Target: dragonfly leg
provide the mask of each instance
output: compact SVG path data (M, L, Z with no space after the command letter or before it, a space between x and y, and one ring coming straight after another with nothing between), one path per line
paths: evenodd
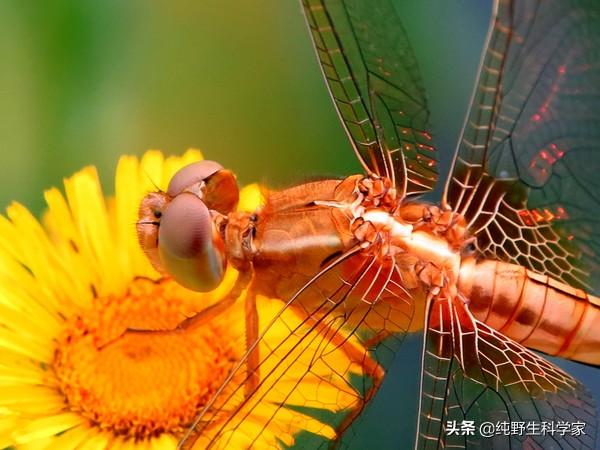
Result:
M231 307L240 296L244 289L248 286L250 278L250 273L240 272L232 289L218 302L204 309L185 319L172 328L168 329L150 329L128 328L119 335L107 342L101 343L98 347L98 351L117 342L127 335L135 334L162 335L193 330L197 329L205 324Z
M246 349L248 356L246 361L247 371L247 379L244 386L246 399L258 388L260 380L259 370L260 358L259 348L257 344L259 332L259 322L256 301L256 294L252 286L250 272L241 272L230 292L221 300L179 323L175 328L164 330L127 329L118 339L127 334L134 333L155 334L164 334L194 330L202 326L231 307L247 287L245 299L245 319Z
M353 363L361 366L363 373L371 378L372 383L354 408L352 408L348 414L336 429L336 438L333 444L337 445L343 434L350 426L353 422L362 412L365 406L374 396L377 392L382 382L385 375L385 370L379 363L370 356L367 350L349 341L345 335L325 324L320 323L316 325L317 331L331 342L336 348L341 349Z
M259 322L256 301L256 295L251 285L247 292L245 300L245 319L246 341L246 348L248 356L246 361L247 377L245 384L245 397L249 398L252 393L257 389L260 381L259 369L260 359L259 348L257 344L259 331Z
M364 346L369 349L373 349L373 350L383 341L389 337L393 335L393 333L387 330L381 330L364 342Z

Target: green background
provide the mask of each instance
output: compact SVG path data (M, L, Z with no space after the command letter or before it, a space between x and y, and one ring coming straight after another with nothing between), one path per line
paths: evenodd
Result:
M159 148L168 153L179 153L192 145L236 172L243 183L257 180L276 186L286 186L310 176L343 175L359 169L332 106L314 56L298 2L291 0L200 0L188 1L156 0L55 0L43 2L16 0L0 1L0 165L1 174L0 208L15 198L37 212L42 209L42 190L61 183L62 178L90 163L98 166L107 190L112 191L112 173L119 154L140 154L148 148ZM437 141L444 155L450 155L467 102L489 14L487 3L474 0L451 2L398 2L406 27L412 38L431 97L437 137L451 129L452 140Z
M190 147L201 148L206 156L237 172L241 184L258 181L280 188L315 176L342 175L359 170L326 91L296 0L129 0L57 0L47 1L1 0L0 7L0 208L17 199L38 214L43 210L42 190L61 184L62 178L91 163L98 166L106 192L112 192L112 176L119 154L141 154L148 148L158 148L175 155ZM442 175L446 170L463 121L489 19L490 2L477 0L395 2L415 50L430 99L434 139L440 153ZM408 338L383 386L384 393L368 411L353 443L359 448L411 448L415 428L420 357L418 337ZM571 363L562 364L594 390L600 399L599 371Z

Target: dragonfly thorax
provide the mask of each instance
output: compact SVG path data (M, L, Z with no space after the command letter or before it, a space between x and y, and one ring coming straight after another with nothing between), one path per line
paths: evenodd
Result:
M222 236L225 247L224 251L228 261L239 271L244 271L249 269L256 250L254 248L252 239L255 233L256 222L257 218L256 214L238 211L235 211L226 216L215 217L215 223L221 231Z
M351 229L355 237L366 248L377 248L381 258L392 258L402 265L405 279L417 279L426 286L433 288L456 284L458 277L462 255L466 246L470 241L467 234L465 220L461 215L449 210L444 210L434 205L424 203L408 201L396 206L383 205L375 207L372 197L365 195L359 204L355 204L352 209L354 218L351 224Z

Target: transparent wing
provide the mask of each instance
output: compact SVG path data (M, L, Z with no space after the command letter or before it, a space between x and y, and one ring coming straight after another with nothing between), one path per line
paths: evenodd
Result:
M454 298L433 300L429 314L424 351L417 449L455 448L534 449L595 449L596 429L596 411L593 399L584 386L557 367L491 328L473 318L462 299Z
M429 132L429 113L422 83L414 55L393 5L389 0L372 1L366 0L302 0L305 16L323 73L336 108L358 157L366 171L390 178L401 192L409 194L429 191L437 180L435 155Z
M593 0L500 0L496 4L494 17L475 90L444 197L445 203L465 215L477 240L478 249L487 257L511 261L552 276L572 285L597 291L600 286L600 150L600 3Z
M260 351L259 384L252 393L244 395L245 385L252 375L246 368L247 355L234 370L219 392L200 415L180 445L184 448L229 448L233 445L245 448L270 446L274 448L293 445L298 431L323 439L310 447L323 445L336 438L351 425L377 390L385 373L386 360L391 358L404 337L414 314L414 303L400 283L400 272L392 259L383 261L359 249L340 257L318 275L298 293L264 326L257 345ZM386 340L377 347L377 352L371 351L379 340L382 329L386 331Z

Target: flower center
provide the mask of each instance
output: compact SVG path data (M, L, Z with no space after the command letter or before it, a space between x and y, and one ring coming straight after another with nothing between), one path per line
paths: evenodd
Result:
M91 308L67 321L65 331L58 337L54 365L60 388L66 397L71 409L85 416L102 429L110 429L116 434L139 438L159 435L163 432L177 433L184 430L215 392L240 356L234 344L238 338L222 321L214 320L194 331L152 334L144 333L129 333L109 345L102 346L118 337L126 328L143 329L170 329L195 310L192 299L194 294L184 290L171 281L154 282L146 279L135 279L127 295L96 298Z

